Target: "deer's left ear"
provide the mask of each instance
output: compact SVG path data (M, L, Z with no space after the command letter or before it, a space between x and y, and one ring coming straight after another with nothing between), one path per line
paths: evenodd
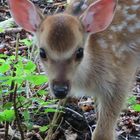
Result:
M17 24L19 25L26 30L31 32L35 33L37 29L43 18L43 16L30 0L8 0L8 2L10 9L12 15Z
M117 2L117 0L99 0L90 5L88 9L86 11L81 17L81 20L86 32L91 33L95 33L105 30L111 23L114 16L116 6Z

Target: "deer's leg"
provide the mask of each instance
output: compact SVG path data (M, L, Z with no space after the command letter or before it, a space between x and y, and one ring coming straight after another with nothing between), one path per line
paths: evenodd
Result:
M99 98L100 102L99 100L99 105L98 120L97 125L94 132L93 133L92 140L115 140L115 128L116 122L122 107L124 102L125 97L124 93L120 94L116 92L112 95L108 95L100 96Z

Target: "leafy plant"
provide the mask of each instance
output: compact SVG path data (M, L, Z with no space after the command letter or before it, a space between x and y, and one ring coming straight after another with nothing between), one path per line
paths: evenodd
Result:
M132 106L132 110L133 109L136 111L140 112L140 104L136 104Z
M0 33L3 33L5 31L1 26L0 29Z
M23 110L22 115L23 119L22 120L25 124L27 128L31 129L32 125L30 114L35 112L28 111L30 110L28 109L33 106L32 105L34 102L35 97L36 97L35 101L39 104L41 104L39 98L36 98L39 96L43 96L47 94L47 91L46 91L42 89L36 89L36 92L34 88L35 87L41 85L49 81L46 75L41 75L36 73L36 66L34 62L23 57L19 56L17 61L17 56L8 56L1 54L0 57L0 93L1 97L0 102L2 105L0 108L0 122L5 122L3 121L9 122L13 121L16 119L19 126L21 122L21 119L18 114L19 114L20 110ZM33 97L29 95L27 88L34 90L33 93L34 91ZM26 85L26 83L28 83L28 88ZM36 112L39 113L39 112L40 111ZM39 95L37 94L40 93Z
M48 130L49 129L49 125L45 125L47 126L43 126L39 128L41 132L44 132Z
M58 120L57 116L61 116L58 114L62 113L62 110L59 110L53 107L50 106L57 103L58 101L57 99L47 100L47 101L42 98L47 95L47 91L41 88L40 88L43 83L44 85L47 81L48 83L48 79L47 75L37 74L37 69L36 64L32 61L24 57L18 56L9 56L2 54L0 54L0 93L1 97L0 102L2 105L0 108L0 122L7 122L5 127L8 130L9 123L16 120L17 124L18 127L21 134L21 140L25 139L24 138L24 132L22 126L22 124L24 124L28 130L32 129L33 125L32 117L35 115L38 115L50 113L54 113L55 119L49 124L44 124L44 126L40 126L39 130L42 132L48 131L48 135L51 135L54 126L56 126ZM31 108L35 105L34 104L36 105L34 109ZM41 110L42 107L44 111L39 111ZM20 114L22 114L21 117L20 116L19 118ZM6 134L6 130L5 135L9 134Z
M5 30L14 26L15 25L14 22L13 18L10 18L4 21L1 21L0 24L0 28L3 30Z
M136 98L137 97L133 96L128 99L128 104L131 106L129 107L135 111L140 111L140 104L137 103Z
M21 57L19 57L19 61L14 64L13 65L15 57L16 56L11 56L5 60L0 58L0 70L1 76L0 74L1 84L4 85L6 84L11 85L12 80L18 84L23 84L27 79L31 84L36 85L40 85L46 82L48 82L48 79L46 75L39 75L35 73L36 65L30 60L26 60L25 58ZM15 69L14 71L15 75L13 78L11 69Z
M0 119L1 123L3 121L9 121L10 122L14 120L15 119L15 115L13 114L15 114L14 110L9 110L5 109L4 111L0 112Z
M27 38L23 39L18 41L28 47L32 46L33 45L33 41Z

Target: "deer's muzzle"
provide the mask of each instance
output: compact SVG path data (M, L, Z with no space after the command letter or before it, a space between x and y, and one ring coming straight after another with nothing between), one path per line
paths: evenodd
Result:
M64 82L57 81L53 81L52 84L51 89L52 87L53 94L54 94L56 98L62 99L66 97L70 90L70 85L68 81Z

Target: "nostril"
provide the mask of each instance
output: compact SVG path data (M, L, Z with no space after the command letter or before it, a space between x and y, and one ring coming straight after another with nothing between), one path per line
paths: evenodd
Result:
M61 92L65 92L69 90L68 86L66 85L62 86L64 85L54 85L53 88L54 91Z

